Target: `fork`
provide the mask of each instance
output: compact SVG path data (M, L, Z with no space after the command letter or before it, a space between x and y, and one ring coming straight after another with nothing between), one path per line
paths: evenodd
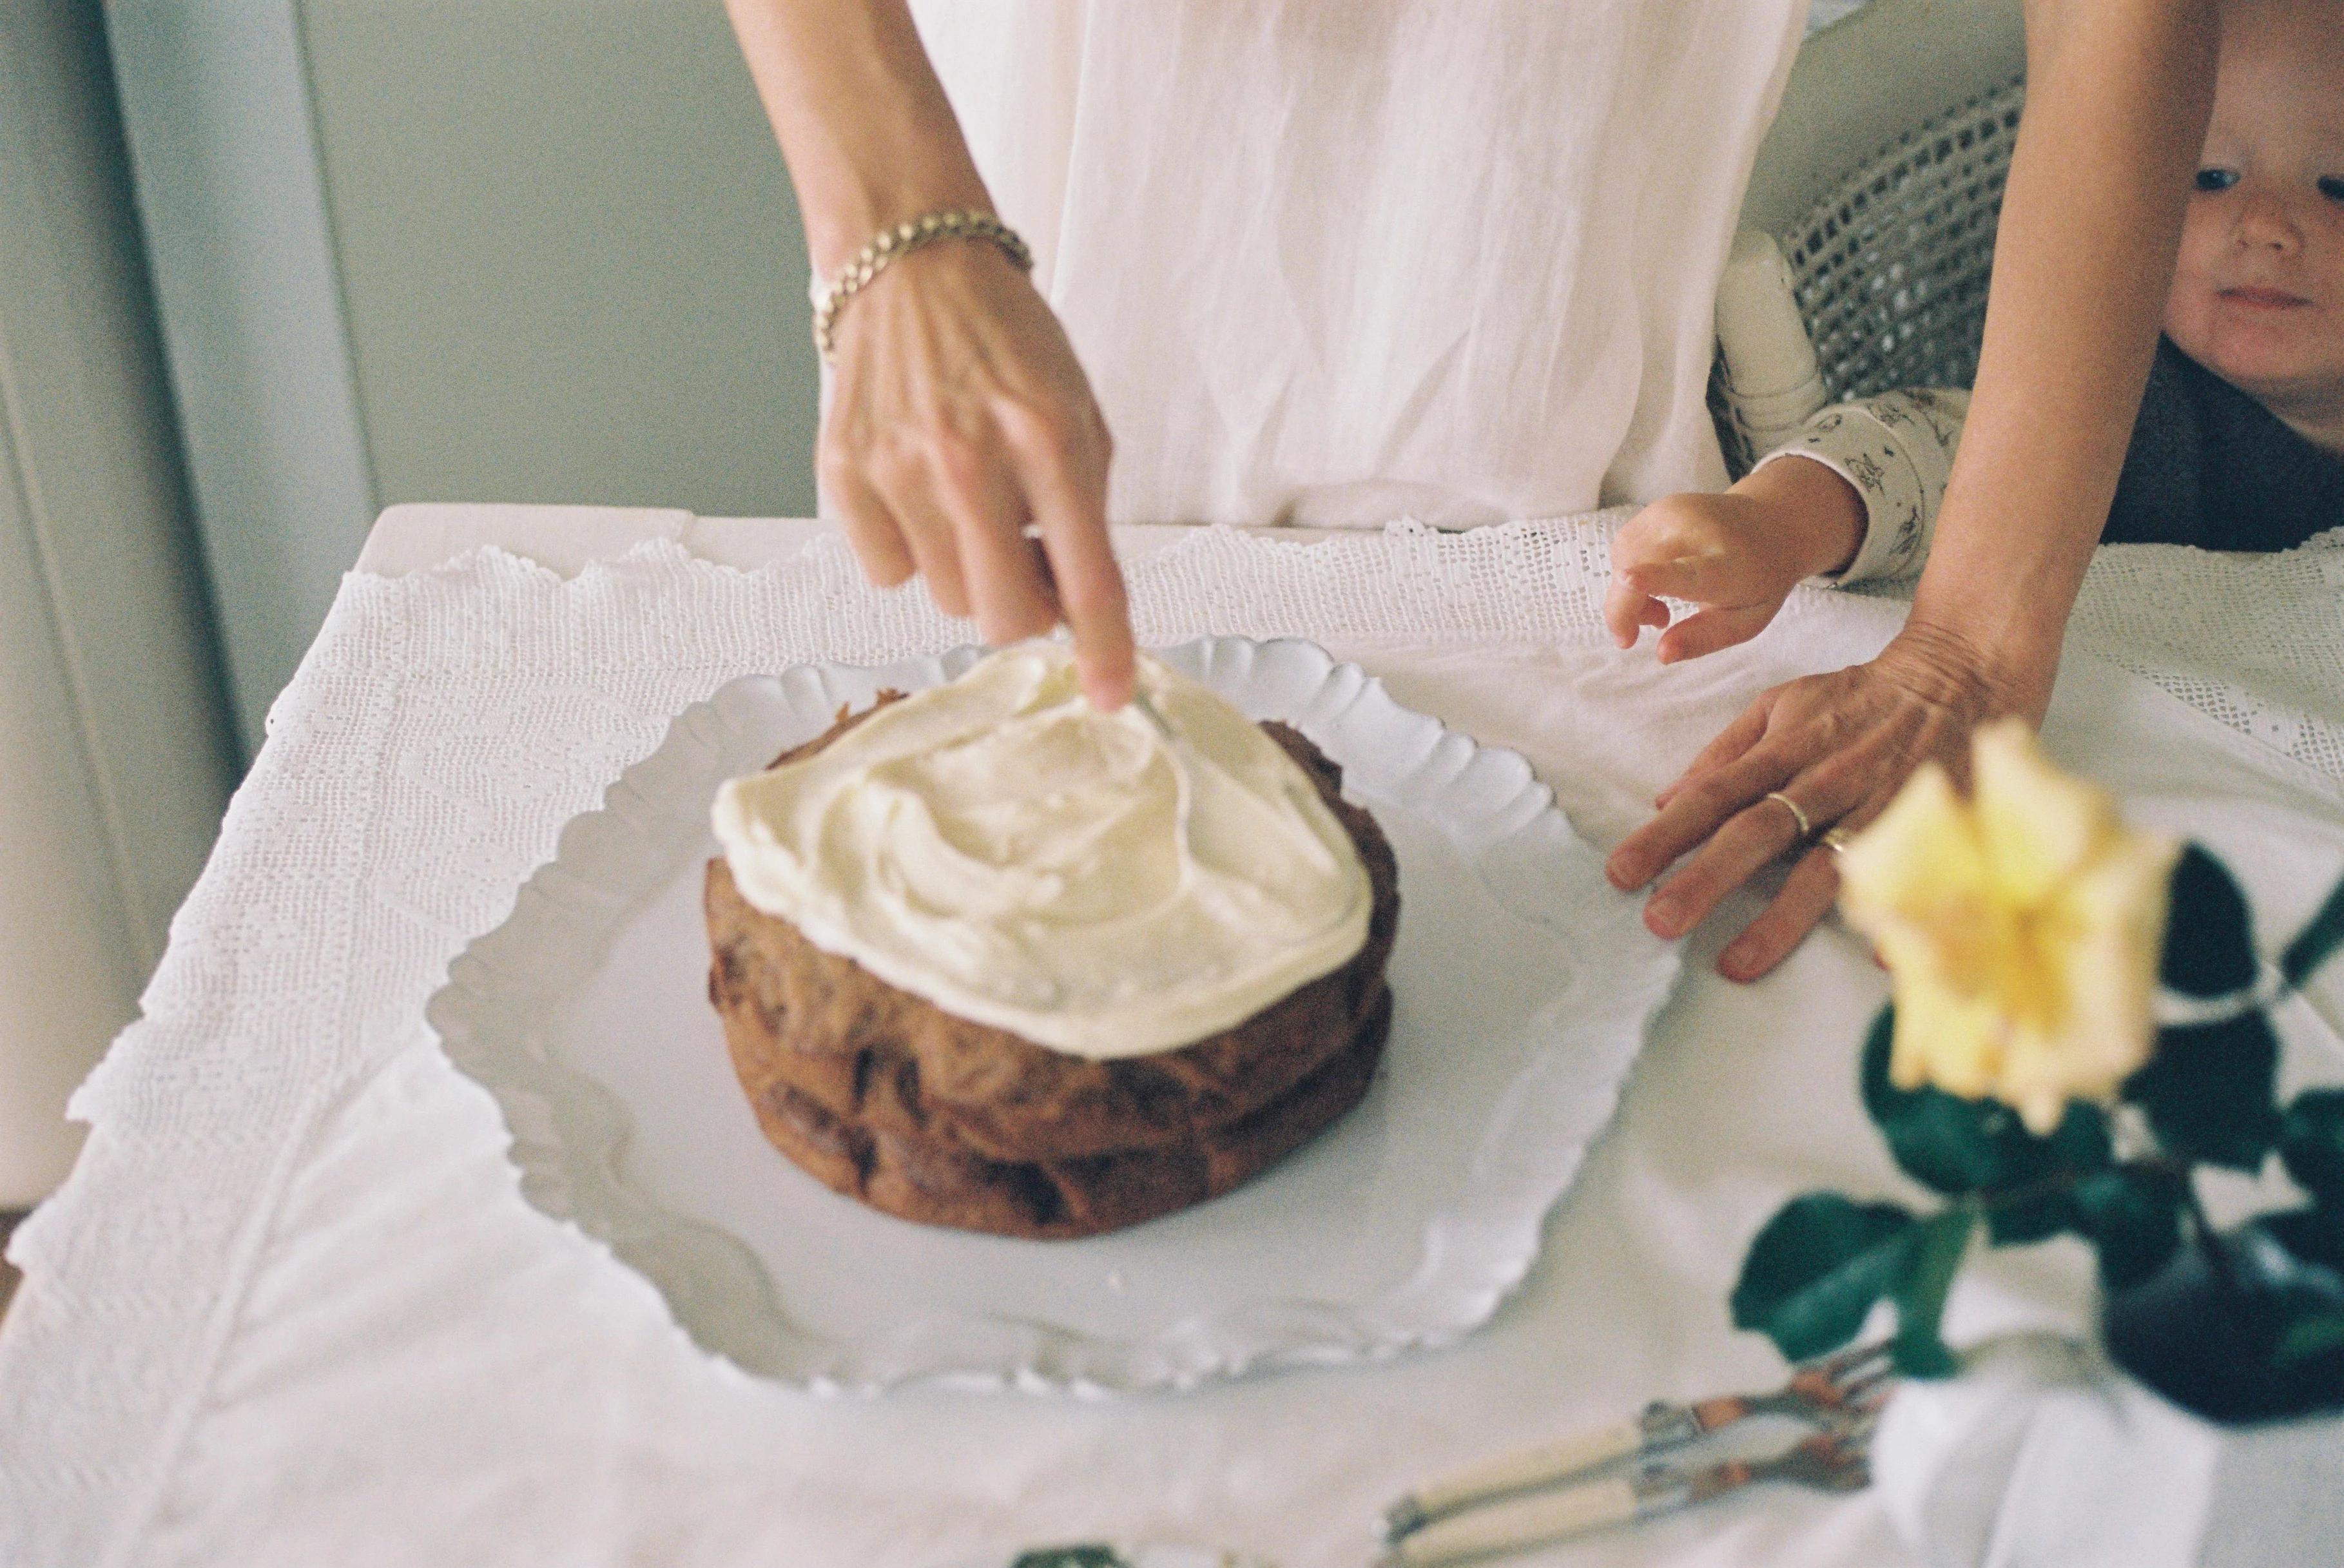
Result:
M1395 1542L1446 1515L1510 1494L1560 1483L1616 1461L1653 1458L1760 1415L1780 1415L1826 1427L1864 1408L1894 1372L1888 1344L1878 1340L1800 1365L1783 1386L1768 1393L1718 1396L1684 1404L1654 1401L1637 1417L1499 1456L1430 1482L1390 1506L1385 1515L1387 1542Z
M1866 1409L1770 1457L1697 1465L1655 1462L1632 1474L1584 1482L1559 1492L1513 1498L1432 1522L1389 1545L1375 1568L1437 1568L1473 1558L1541 1546L1594 1531L1671 1513L1763 1482L1783 1482L1829 1492L1854 1492L1869 1483L1868 1446L1874 1413Z

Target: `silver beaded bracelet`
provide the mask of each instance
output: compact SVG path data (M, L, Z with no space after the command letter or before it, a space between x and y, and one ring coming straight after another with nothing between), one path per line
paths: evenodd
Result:
M946 238L978 238L997 246L1020 270L1031 271L1034 264L1031 250L1019 235L995 217L974 209L959 208L931 212L879 232L825 284L818 284L813 293L813 336L823 361L834 359L836 320L845 303L874 279L895 258L926 244Z

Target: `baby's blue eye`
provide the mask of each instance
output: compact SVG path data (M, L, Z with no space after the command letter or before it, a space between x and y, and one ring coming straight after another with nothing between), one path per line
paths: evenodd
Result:
M2218 192L2227 190L2236 184L2239 177L2237 171L2226 168L2210 167L2198 169L2195 177L2196 188L2201 192Z
M2331 200L2344 203L2344 176L2321 176L2316 182L2320 194Z

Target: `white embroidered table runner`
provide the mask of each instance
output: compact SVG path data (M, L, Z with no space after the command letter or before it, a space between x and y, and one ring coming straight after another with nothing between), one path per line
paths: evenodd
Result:
M1376 1507L1430 1470L1671 1395L1767 1379L1772 1352L1728 1328L1722 1301L1751 1229L1788 1192L1816 1184L1888 1191L1892 1178L1855 1106L1847 1064L1881 982L1851 940L1828 931L1761 987L1695 976L1661 1018L1622 1114L1550 1230L1548 1259L1492 1326L1460 1350L1379 1369L1281 1378L1126 1405L931 1395L838 1403L759 1383L692 1349L642 1280L520 1201L492 1106L446 1064L420 1016L451 955L500 918L563 823L657 742L672 713L735 675L811 659L883 662L965 640L914 593L874 594L828 539L786 562L743 572L654 542L567 581L494 550L402 579L353 575L288 692L134 1026L77 1098L94 1133L73 1179L15 1238L29 1279L0 1340L0 1557L21 1563L773 1563L933 1568L989 1547L1107 1533L1224 1542L1303 1568L1363 1561ZM1801 592L1779 625L1751 647L1670 671L1606 646L1597 617L1609 521L1601 517L1441 535L1410 528L1309 545L1204 530L1133 567L1135 614L1150 642L1213 631L1312 636L1387 678L1399 700L1530 757L1590 838L1607 843L1641 819L1648 795L1764 683L1867 657L1897 624L1894 602ZM2247 562L2145 547L2106 552L2086 593L2047 739L2063 759L2124 788L2146 814L2217 841L2285 936L2344 862L2344 538ZM1571 1562L1900 1562L1874 1505L1779 1496L1589 1546ZM2071 1258L2014 1253L1955 1299L1955 1332L2072 1314L2085 1288ZM2299 1009L2289 1034L2319 1044L2320 1020Z

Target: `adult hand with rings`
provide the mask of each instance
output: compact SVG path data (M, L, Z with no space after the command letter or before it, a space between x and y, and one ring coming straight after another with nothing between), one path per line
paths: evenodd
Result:
M1648 903L1645 922L1657 936L1674 940L1702 921L1727 895L1770 863L1795 855L1792 870L1771 905L1722 951L1717 967L1729 980L1753 981L1776 966L1828 912L1838 892L1835 849L1882 812L1904 780L1925 762L1935 759L1965 780L1968 734L1977 723L2009 706L1972 674L1978 665L1924 629L1908 628L1871 663L1792 681L1763 693L1657 797L1657 815L1614 849L1606 874L1623 891L1639 890L1688 855Z
M1935 759L1965 783L1969 733L1985 720L2014 715L2039 724L2047 707L2068 618L2110 508L2163 318L2187 206L2212 107L2219 16L2212 0L2111 6L2083 0L2027 0L2027 98L2001 207L1983 348L1935 535L1905 627L1872 663L1783 683L1762 694L1657 798L1658 814L1615 849L1606 871L1620 888L1638 891L1677 866L1646 905L1646 925L1663 938L1682 936L1763 866L1795 853L1789 875L1767 908L1721 951L1719 971L1748 982L1772 970L1830 909L1839 881L1829 848L1812 844L1812 830L1853 834L1875 818L1919 765ZM1677 531L1652 524L1632 540L1610 612L1623 646L1670 614L1652 594L1682 590L1635 578L1642 557L1676 549ZM1738 613L1724 631L1749 635L1747 583L1730 593ZM1676 641L1681 654L1723 643L1685 632ZM1712 551L1732 532L1713 528L1694 541Z

